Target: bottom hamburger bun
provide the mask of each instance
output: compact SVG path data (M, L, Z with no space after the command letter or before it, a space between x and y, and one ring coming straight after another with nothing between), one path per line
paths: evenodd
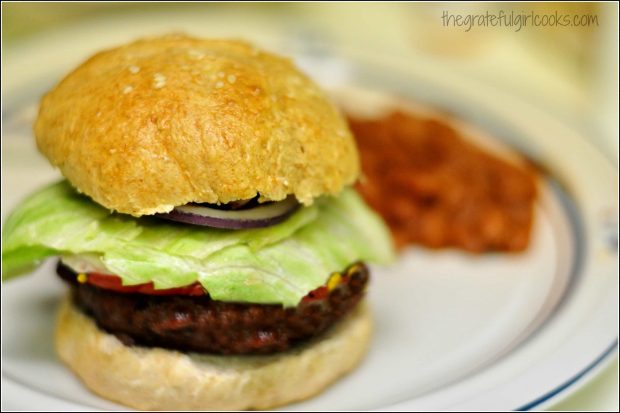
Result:
M126 346L113 335L100 330L92 319L81 313L66 297L61 306L56 327L55 346L60 357L84 382L93 392L103 397L137 409L150 410L221 410L266 409L305 399L314 395L355 367L366 353L372 329L370 312L363 301L347 317L319 338L284 353L265 356L228 356L191 354L157 348L134 347Z

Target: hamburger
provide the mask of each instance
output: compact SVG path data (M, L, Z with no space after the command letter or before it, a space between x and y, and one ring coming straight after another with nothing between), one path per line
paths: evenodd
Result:
M70 288L58 314L55 339L58 355L92 391L108 399L139 409L259 409L272 407L311 397L359 364L368 346L372 322L363 296L369 280L368 263L388 263L394 256L388 229L351 188L360 175L358 152L344 118L322 91L287 59L262 51L243 41L200 39L176 35L141 40L98 53L71 72L42 99L34 128L38 149L66 178L30 195L15 208L4 224L2 252L3 280L28 272L48 257L59 256L57 272Z

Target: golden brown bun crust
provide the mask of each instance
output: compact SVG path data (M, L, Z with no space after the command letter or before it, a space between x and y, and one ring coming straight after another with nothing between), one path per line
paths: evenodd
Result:
M363 302L344 320L319 340L283 354L268 356L242 356L192 355L157 348L129 347L124 345L114 336L99 330L91 319L81 313L66 299L61 307L56 328L56 347L61 359L77 374L92 391L103 397L137 409L152 410L221 410L266 409L305 399L314 395L356 366L366 352L372 327L370 313Z
M355 181L359 173L359 160L353 138L341 114L316 85L296 69L289 60L258 50L246 42L226 40L207 40L178 35L146 39L96 54L73 71L42 99L35 130L38 147L75 187L109 209L137 216L170 211L173 207L191 202L224 203L260 195L263 200L280 200L293 193L303 204L310 204L316 196L334 194Z

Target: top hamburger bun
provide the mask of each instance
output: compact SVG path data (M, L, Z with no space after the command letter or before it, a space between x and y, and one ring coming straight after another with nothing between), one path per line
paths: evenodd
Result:
M39 149L77 189L108 209L137 216L168 212L177 206L191 202L223 203L260 196L260 201L281 200L291 193L303 204L311 204L315 197L325 194L334 194L355 181L359 173L359 161L354 141L343 117L322 91L287 59L258 50L246 42L198 39L185 36L168 36L142 40L96 54L72 72L43 98L35 127L35 133Z

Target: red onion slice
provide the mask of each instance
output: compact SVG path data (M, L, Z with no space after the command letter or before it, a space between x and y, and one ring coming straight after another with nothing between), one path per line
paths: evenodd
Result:
M285 200L257 206L253 208L242 210L223 210L192 204L175 207L170 213L164 214L158 214L159 217L170 220L180 222L203 226L226 229L239 229L256 228L270 226L281 222L300 206L294 196L289 196Z

